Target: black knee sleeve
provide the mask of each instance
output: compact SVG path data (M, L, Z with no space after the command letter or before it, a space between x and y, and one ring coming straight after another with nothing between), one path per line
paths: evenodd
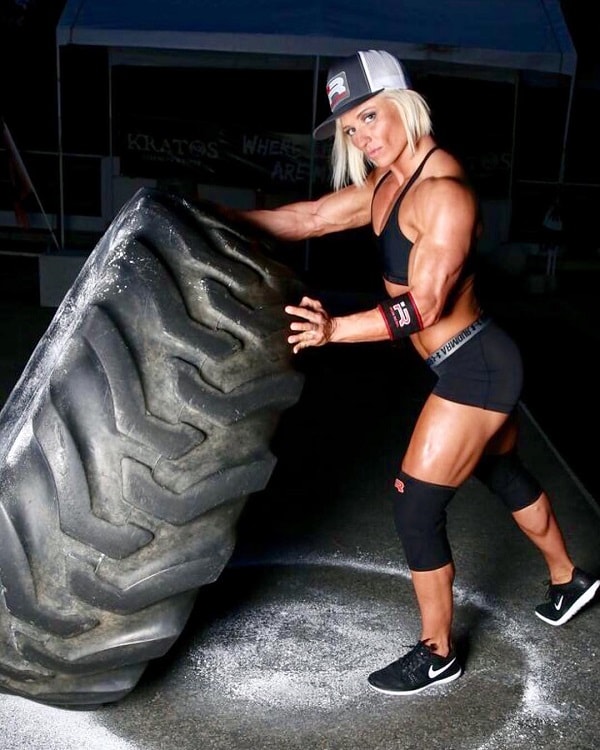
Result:
M505 454L495 455L484 455L473 474L493 492L498 495L509 511L514 512L522 509L530 505L537 500L543 490L537 481L522 464L515 451L511 451Z
M394 518L397 532L402 543L409 568L416 571L434 570L452 562L452 555L446 531L446 507L456 492L456 488L433 484L413 478L401 471L395 481L394 500Z

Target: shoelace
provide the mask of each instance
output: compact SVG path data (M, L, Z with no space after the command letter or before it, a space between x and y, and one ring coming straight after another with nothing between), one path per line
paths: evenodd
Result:
M552 584L551 579L545 582L547 586L546 599L547 599L553 602L557 600L560 595L565 593L565 589L564 587L568 584Z
M553 599L552 593L553 585L550 579L547 579L547 580L543 582L546 587L546 593L545 598L548 600L552 601Z
M420 642L409 647L411 650L401 658L401 666L409 681L413 682L419 677L418 672L422 665L427 662L431 652L426 645Z

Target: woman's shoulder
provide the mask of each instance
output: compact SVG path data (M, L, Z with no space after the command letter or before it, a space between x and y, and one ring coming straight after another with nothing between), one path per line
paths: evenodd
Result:
M466 180L466 172L462 163L458 157L451 151L443 147L438 145L433 152L429 160L429 165L428 173L433 176L442 177L446 176L450 178Z
M414 204L416 211L421 206L434 211L438 211L444 208L457 213L465 211L469 214L477 214L478 199L475 192L464 176L458 173L443 173L445 174L428 176L416 186L414 196Z
M412 204L417 216L421 216L422 220L434 221L451 215L456 220L475 221L479 211L477 195L460 164L451 154L441 153L442 162L434 167L415 187Z
M474 189L462 164L456 156L442 147L438 147L429 160L428 168L417 186L423 196L431 197L432 194L461 193L474 196Z

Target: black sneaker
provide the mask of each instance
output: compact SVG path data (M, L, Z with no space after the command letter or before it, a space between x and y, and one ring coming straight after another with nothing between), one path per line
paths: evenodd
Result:
M547 601L535 608L536 615L546 622L554 626L558 626L565 623L594 598L600 586L600 580L595 579L576 567L571 580L567 583L548 586Z
M384 668L369 675L368 680L370 686L379 691L390 694L404 695L417 693L431 686L450 682L461 677L462 669L453 650L445 657L438 656L425 642L421 641L401 658Z

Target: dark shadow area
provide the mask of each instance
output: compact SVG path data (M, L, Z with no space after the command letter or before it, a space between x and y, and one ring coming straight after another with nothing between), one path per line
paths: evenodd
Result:
M535 293L529 287L533 273L540 273L536 266L529 272L513 275L494 265L484 263L480 277L482 298L485 307L518 342L523 356L525 375L522 401L570 468L596 501L600 501L600 481L597 470L597 442L591 435L600 418L600 399L592 378L594 352L600 336L600 308L597 301L597 290L600 279L600 262L579 265L567 255L558 268L554 281L555 288Z
M431 382L430 372L409 345L365 344L360 346L335 346L306 352L298 357L298 367L305 373L305 386L299 402L282 415L271 449L278 459L267 488L249 499L238 525L239 540L236 556L240 560L305 544L327 521L334 526L347 505L343 488L362 483L374 475L383 489L394 471L406 447L414 423Z

